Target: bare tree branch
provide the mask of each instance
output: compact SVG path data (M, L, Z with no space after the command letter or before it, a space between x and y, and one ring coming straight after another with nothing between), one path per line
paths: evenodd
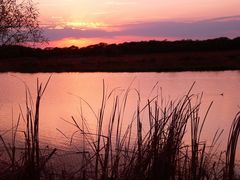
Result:
M43 32L41 28L40 27L38 19L39 13L37 9L35 7L32 1L32 0L24 0L20 2L16 2L16 0L0 0L0 46L5 45L12 45L24 43L34 43L32 44L47 42L46 38L43 36Z

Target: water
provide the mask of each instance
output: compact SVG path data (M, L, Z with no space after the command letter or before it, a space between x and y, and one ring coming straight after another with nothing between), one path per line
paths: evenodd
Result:
M240 71L224 71L222 72L190 72L168 73L65 73L53 74L49 84L41 102L40 115L40 134L42 142L65 149L69 146L69 142L59 130L69 137L75 132L74 127L65 121L72 121L72 116L78 120L80 119L82 111L90 128L94 131L97 122L91 110L88 106L81 98L88 102L93 110L98 113L101 105L103 86L103 79L107 93L110 93L114 89L112 96L117 95L123 95L124 90L131 88L129 95L127 108L124 121L129 121L136 110L136 103L138 99L138 93L140 94L142 107L146 104L147 99L155 97L156 94L162 94L165 104L171 99L178 99L187 93L193 82L197 82L194 87L192 93L197 94L204 93L201 110L203 115L211 101L214 102L203 130L203 139L210 141L217 129L225 129L221 139L222 143L226 143L229 128L235 115L240 109L240 97L239 93L240 85ZM41 74L2 73L0 76L0 122L0 132L5 136L9 136L6 130L11 129L12 125L16 123L20 108L24 111L25 107L25 87L24 83L26 83L32 94L33 100L36 95L36 86L38 77L40 82L46 82L50 74ZM107 103L110 110L112 107L112 97ZM22 125L19 129L23 128L24 121L20 120ZM18 136L22 136L20 131Z

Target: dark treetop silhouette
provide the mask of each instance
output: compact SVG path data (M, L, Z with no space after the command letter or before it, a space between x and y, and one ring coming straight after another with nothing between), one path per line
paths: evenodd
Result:
M42 31L39 25L38 16L39 14L32 1L30 0L29 0L18 2L15 0L0 0L0 46L7 45L12 45L24 43L28 42L29 43L43 42L46 41L42 34Z
M102 43L90 46L84 48L80 48L73 46L66 48L48 48L44 49L19 46L4 46L0 47L0 72L83 72L152 72L175 71L202 71L211 70L215 71L224 70L240 70L240 38L231 39L225 38L219 38L217 39L213 39L201 41L184 40L171 42L167 41L158 41L134 42L119 44L108 44Z

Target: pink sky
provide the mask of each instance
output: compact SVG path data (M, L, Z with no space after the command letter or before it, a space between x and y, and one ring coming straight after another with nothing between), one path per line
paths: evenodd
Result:
M50 34L46 33L46 34L50 40L49 46L69 46L70 44L79 46L83 46L100 42L117 43L127 41L137 41L155 39L167 39L171 40L175 39L196 38L195 39L216 37L225 35L231 37L238 35L239 31L239 14L240 0L196 0L192 1L188 0L131 0L133 1L125 0L70 0L33 0L35 1L40 12L40 20L43 27L51 32ZM183 32L185 28L191 32L200 27L206 34L190 33L194 35L189 36L182 33L178 34L177 31L179 25L182 29ZM221 32L216 32L216 36L211 32L208 33L204 28L204 26L212 26L214 23L218 30L220 28ZM146 28L149 24L153 27L155 27L153 34L140 33L137 27L142 28L144 27L146 31L151 31L151 28ZM223 22L235 21L231 23L231 28L222 30L220 27L224 27ZM69 29L78 30L80 35L84 31L84 36L69 33ZM170 31L172 31L171 27L175 29L176 33L163 33L168 27ZM100 31L103 33L97 37L98 33L94 36L91 31ZM213 23L209 25L205 22L210 19ZM57 34L60 32L62 33L56 38L55 34ZM152 23L158 24L160 26L153 26ZM213 18L217 18L220 17L219 20L212 20ZM159 33L154 32L159 28L160 29ZM163 31L161 30L161 26L166 29ZM65 34L61 31L67 29ZM86 35L89 30L91 35ZM133 32L128 30L134 28ZM178 23L177 26L172 24L174 23ZM124 33L120 33L120 31L124 31ZM183 27L184 24L187 28ZM236 16L233 18L229 17ZM216 24L216 22L221 24Z

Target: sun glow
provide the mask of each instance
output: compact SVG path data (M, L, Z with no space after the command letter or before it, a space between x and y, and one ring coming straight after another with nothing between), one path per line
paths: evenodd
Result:
M77 39L69 38L65 38L63 39L62 39L54 41L50 41L48 45L46 46L51 47L69 47L73 45L79 47L84 47L92 44L96 44L98 42L92 39L86 39L88 38L82 39Z
M106 27L107 25L101 22L91 22L75 21L69 21L71 22L66 22L66 26L69 27L74 28L78 28L85 29L83 28L90 29L100 29Z
M125 42L138 41L139 41L139 37L137 36L114 36L116 37L108 38L70 38L66 38L54 41L50 41L47 47L69 47L73 45L79 47L85 47L87 46L101 43L101 42L109 44L113 44L113 43L117 44ZM144 41L155 40L176 40L175 38L171 37L141 37L141 41L144 40Z

